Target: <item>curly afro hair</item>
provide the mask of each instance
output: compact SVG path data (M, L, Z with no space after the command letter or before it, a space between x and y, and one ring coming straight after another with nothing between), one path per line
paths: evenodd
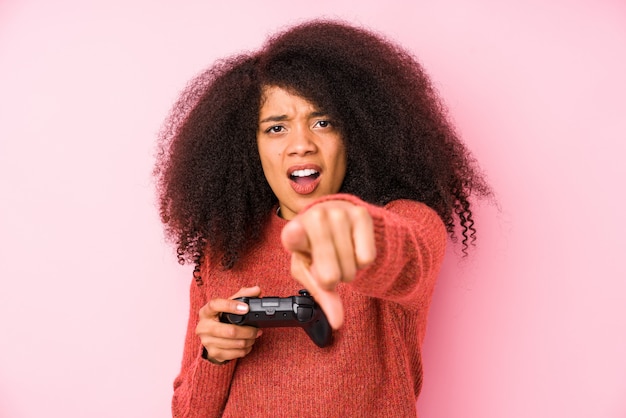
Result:
M195 262L197 275L206 248L226 268L232 268L258 238L277 201L264 176L256 144L256 135L263 88L267 86L278 86L305 98L332 117L343 137L347 152L347 172L340 192L353 194L372 204L383 205L398 198L421 201L436 210L444 222L452 239L456 241L456 230L460 228L464 253L476 237L469 196L486 197L492 193L470 154L456 134L446 115L446 111L423 68L411 54L378 34L337 21L315 20L293 27L270 38L258 52L243 54L219 61L190 82L173 108L159 136L159 150L155 170L161 217L169 239L176 243L179 262Z

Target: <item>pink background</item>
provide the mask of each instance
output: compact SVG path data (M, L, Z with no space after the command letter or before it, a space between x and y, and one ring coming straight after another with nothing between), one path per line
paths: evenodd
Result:
M172 382L180 364L190 268L177 266L172 249L165 244L156 211L151 172L157 130L186 81L216 58L260 46L266 35L283 26L316 16L340 17L381 31L413 51L426 67L448 105L459 130L496 189L500 210L488 205L477 206L480 243L473 255L463 262L450 250L435 294L425 346L425 383L418 407L423 418L626 417L626 288L624 208L626 133L626 6L622 0L438 1L318 1L307 4L292 1L206 2L99 0L3 0L0 11L0 417L168 417Z

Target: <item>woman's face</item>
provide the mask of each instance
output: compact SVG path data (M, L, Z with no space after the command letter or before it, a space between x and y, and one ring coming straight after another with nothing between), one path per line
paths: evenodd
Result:
M260 111L257 138L258 149L265 177L278 200L282 217L288 220L293 218L296 214L315 199L325 195L336 193L340 190L346 171L346 153L343 141L332 120L312 103L281 88L273 86L269 86L264 89Z

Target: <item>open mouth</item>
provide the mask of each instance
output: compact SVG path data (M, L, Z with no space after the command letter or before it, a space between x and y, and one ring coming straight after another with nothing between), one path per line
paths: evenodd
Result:
M317 170L311 169L303 169L301 170L296 170L292 172L289 176L291 180L300 185L305 185L309 184L313 182L318 178L320 174Z
M291 186L296 193L303 195L307 195L313 193L319 185L321 180L321 170L318 166L307 166L295 167L291 172L291 169L288 175Z

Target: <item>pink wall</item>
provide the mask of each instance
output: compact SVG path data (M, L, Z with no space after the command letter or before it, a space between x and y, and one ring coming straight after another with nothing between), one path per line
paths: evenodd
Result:
M587 417L617 418L626 416L626 281L623 204L626 138L626 6L621 0L523 1L456 0L407 2L322 1L296 7L294 1L218 2L229 6L159 1L3 0L0 11L0 417L168 417L171 386L181 356L190 268L180 268L162 238L150 176L155 135L177 93L191 76L218 57L260 45L265 35L284 25L326 12L382 31L414 51L429 70L460 130L496 189L501 210L485 205L479 208L480 243L473 256L462 263L450 252L436 292L425 350L425 385L418 406L422 417L446 418Z

